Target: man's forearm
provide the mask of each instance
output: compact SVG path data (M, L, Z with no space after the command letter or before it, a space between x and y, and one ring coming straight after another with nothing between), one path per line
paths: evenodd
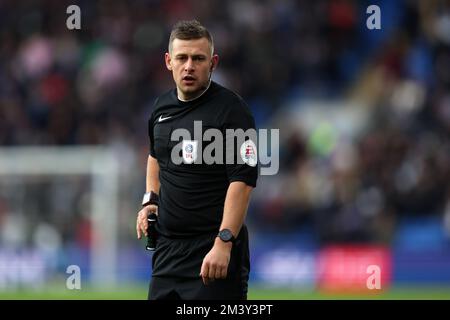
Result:
M157 213L157 207L155 203L150 201L151 199L151 195L147 200L144 195L143 204L143 208L139 211L136 224L137 238L140 239L143 235L148 236L148 230L147 232L148 224L148 217L149 213L153 212ZM146 193L152 191L159 194L160 185L159 178L159 167L158 163L156 159L149 155L147 164L146 181Z
M224 206L224 209L222 221L220 229L229 229L235 237L237 237L244 221L247 211L251 192L253 188L245 184L244 182L237 181L231 183L228 188ZM200 275L205 285L209 284L211 279L225 279L227 276L227 269L230 261L231 251L233 246L232 242L224 242L218 237L216 237L212 248L204 258L200 270Z
M159 165L156 159L149 155L147 164L146 185L146 192L148 192L152 191L158 194L159 194L160 185L159 176Z
M219 230L225 229L229 229L236 238L240 230L245 219L249 203L251 192L254 189L243 182L237 181L231 183L228 188L224 206L224 211L221 225Z

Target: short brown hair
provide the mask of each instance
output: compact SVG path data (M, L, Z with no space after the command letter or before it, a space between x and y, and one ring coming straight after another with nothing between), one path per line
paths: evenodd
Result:
M176 23L173 28L170 35L168 48L170 53L172 50L172 44L175 39L186 40L206 38L211 48L211 55L214 51L213 39L209 31L196 20L183 20Z

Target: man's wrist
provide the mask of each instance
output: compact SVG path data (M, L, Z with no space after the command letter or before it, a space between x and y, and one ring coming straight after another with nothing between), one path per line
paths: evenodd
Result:
M159 198L158 194L152 191L148 192L146 192L143 197L142 204L143 207L150 205L154 205L159 206Z
M231 251L233 244L232 242L225 242L223 241L218 237L215 238L214 246L218 247L219 248L227 249Z

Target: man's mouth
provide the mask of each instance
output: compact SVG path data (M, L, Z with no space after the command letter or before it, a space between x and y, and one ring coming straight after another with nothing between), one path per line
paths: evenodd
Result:
M186 75L181 79L184 81L190 82L195 80L195 77L191 75Z

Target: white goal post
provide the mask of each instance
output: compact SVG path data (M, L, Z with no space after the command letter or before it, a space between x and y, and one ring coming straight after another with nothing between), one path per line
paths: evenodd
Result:
M92 188L91 197L91 213L93 230L91 248L91 274L93 283L97 285L114 285L117 281L117 232L119 177L119 164L113 152L107 147L78 146L74 147L32 146L34 147L0 147L0 177L11 175L86 175L91 177Z

